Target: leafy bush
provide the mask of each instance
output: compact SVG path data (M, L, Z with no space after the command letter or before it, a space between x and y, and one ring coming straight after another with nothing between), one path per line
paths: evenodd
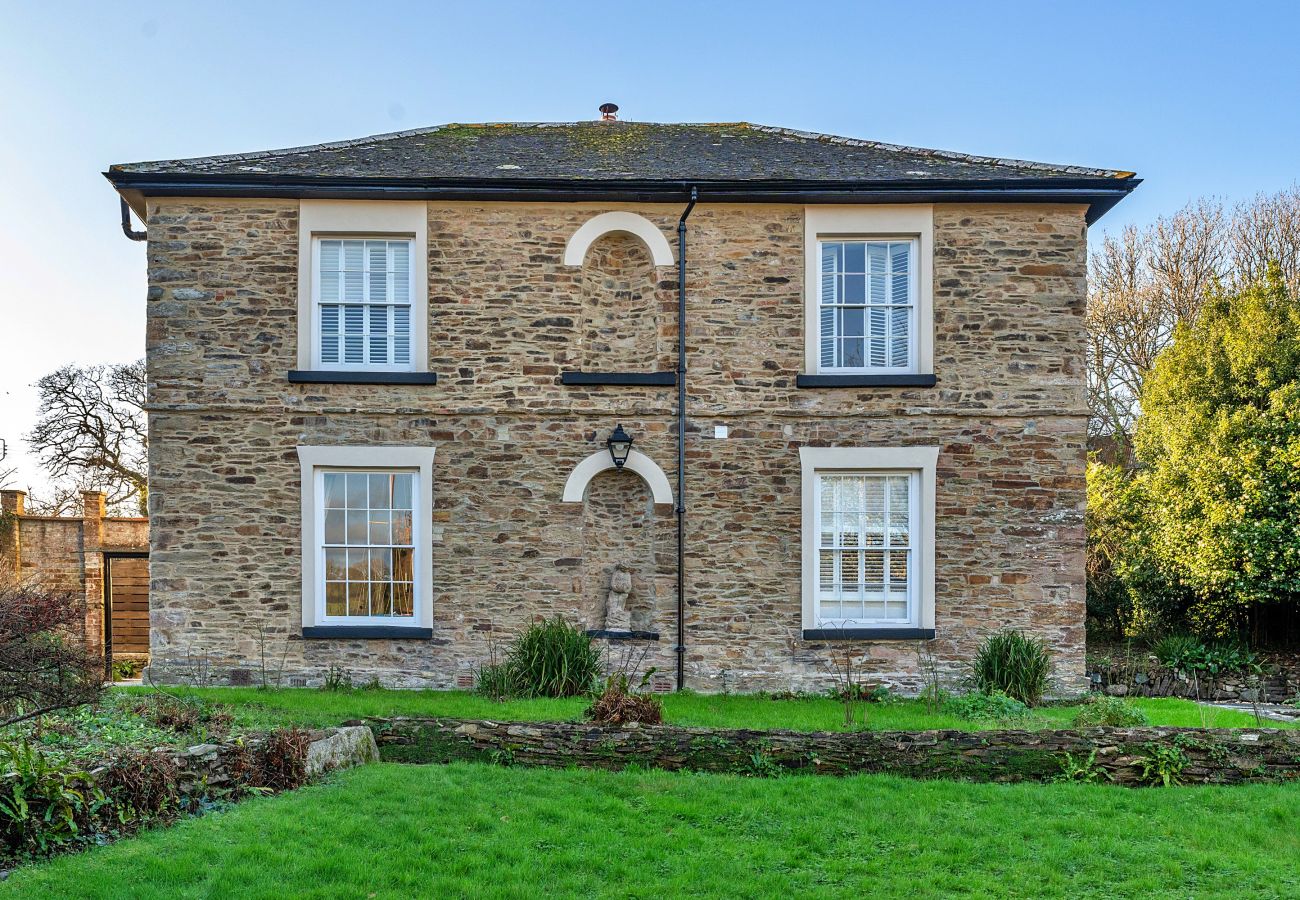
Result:
M0 783L0 832L8 859L30 856L43 856L85 841L92 828L92 822L107 801L87 772L61 765L38 749L21 742L16 744L0 742L0 768L12 775Z
M1254 672L1259 670L1259 656L1241 643L1226 641L1205 643L1194 637L1186 635L1169 635L1157 642L1152 651L1162 665L1170 669L1189 675L1195 674L1213 677L1231 672Z
M632 722L644 724L661 724L663 707L661 699L650 694L632 692L627 674L621 673L612 674L606 681L603 691L595 698L584 714L593 721L602 724L620 725Z
M507 662L516 691L523 696L569 697L583 695L591 690L600 674L600 654L586 633L558 617L532 624L519 636L510 649Z
M1149 724L1146 715L1136 706L1123 698L1094 693L1078 711L1073 720L1073 724L1077 727L1110 726L1119 727L1131 727Z
M1013 629L990 635L978 649L973 665L976 683L981 693L990 694L1001 692L1029 706L1037 705L1046 690L1051 667L1049 652L1043 642Z
M1028 706L1022 702L1000 691L995 691L990 693L975 692L951 698L945 702L943 708L948 714L975 721L1018 722L1031 718L1032 714Z
M1294 603L1300 578L1300 298L1292 295L1274 265L1263 281L1232 292L1213 291L1194 321L1177 327L1172 345L1159 354L1141 389L1142 413L1135 436L1144 490L1159 501L1147 505L1155 554L1170 577L1187 586L1193 599L1183 612L1188 628L1199 636L1229 636L1260 605Z

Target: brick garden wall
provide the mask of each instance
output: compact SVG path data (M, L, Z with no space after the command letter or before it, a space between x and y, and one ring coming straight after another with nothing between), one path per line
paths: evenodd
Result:
M641 372L671 366L676 314L675 269L651 269L643 252L616 239L599 242L580 269L561 265L565 241L604 205L429 204L430 368L440 376L435 387L289 385L285 373L296 366L297 202L176 199L149 202L148 360L150 387L153 660L160 678L172 663L201 653L219 679L256 665L259 625L288 641L287 673L314 683L332 663L392 684L453 685L486 659L489 636L502 644L535 617L557 614L596 625L612 553L629 552L637 569L633 599L647 624L664 634L648 664L672 670L674 548L671 509L651 506L631 473L604 472L593 482L588 506L559 503L568 473L621 421L643 451L675 479L674 388L561 386L563 369L621 368L639 357ZM687 598L687 683L699 690L825 687L828 646L800 640L800 445L938 445L936 653L946 679L956 680L984 634L1007 625L1027 629L1051 643L1062 690L1083 685L1085 416L1083 386L1084 208L1046 205L935 206L935 388L796 390L804 352L802 207L702 205L690 217ZM436 446L433 523L434 637L431 641L300 641L299 470L294 447L305 444L420 444ZM914 644L854 644L871 677L907 691L921 683ZM621 496L635 507L640 537L600 535L601 521ZM671 235L680 209L674 205L631 206ZM714 425L728 425L730 437L714 440Z
M149 522L144 518L106 516L104 494L90 490L82 494L83 516L27 516L24 506L25 495L22 491L8 490L0 493L0 585L34 578L61 589L73 591L82 598L86 608L85 637L90 646L100 648L103 642L103 551L145 551L149 545Z

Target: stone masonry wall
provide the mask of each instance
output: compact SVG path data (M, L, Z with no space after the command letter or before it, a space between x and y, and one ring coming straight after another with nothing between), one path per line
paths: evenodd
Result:
M611 312L599 290L622 291L644 261L624 246L597 247L583 268L561 265L565 241L584 221L611 206L448 203L429 206L430 365L440 383L422 387L289 384L296 357L297 202L172 199L149 201L148 361L150 385L153 661L157 677L176 677L198 655L219 679L257 666L259 626L287 643L286 676L312 684L333 664L391 684L462 685L487 656L489 638L500 646L535 617L559 614L586 622L604 586L588 584L623 537L588 541L600 508L619 493L640 504L645 493L600 488L589 507L559 502L566 477L621 422L675 483L674 387L562 387L561 370L598 367L587 317ZM1051 643L1061 691L1083 686L1085 416L1083 391L1084 225L1081 205L935 206L935 388L796 389L804 348L802 207L699 205L690 219L686 561L688 685L699 690L822 688L833 646L800 639L800 446L938 445L936 654L944 678L957 681L983 635L1000 627L1022 627ZM301 641L299 446L306 444L419 444L436 446L433 523L434 638L422 641ZM633 597L662 636L647 664L672 671L674 547L670 507L635 517L646 540L634 555L655 577L636 580ZM913 642L850 644L872 678L908 691L922 681ZM675 269L661 267L636 301L641 329L653 294L657 348L640 370L655 371L672 355ZM672 235L678 206L629 206ZM730 427L727 439L713 438L715 424Z

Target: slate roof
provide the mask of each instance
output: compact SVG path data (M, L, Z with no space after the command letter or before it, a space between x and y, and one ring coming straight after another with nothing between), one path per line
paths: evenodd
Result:
M253 177L265 181L280 177L298 179L375 179L517 183L532 180L565 181L711 182L896 183L988 183L1041 184L1062 181L1130 180L1132 172L974 156L744 123L680 124L593 121L572 123L527 123L451 124L332 143L252 153L116 165L106 175L120 188L142 176Z

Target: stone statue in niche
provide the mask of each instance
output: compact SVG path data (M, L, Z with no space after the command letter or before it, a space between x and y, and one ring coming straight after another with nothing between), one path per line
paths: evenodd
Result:
M630 570L621 562L614 566L610 576L610 583L606 601L604 629L608 631L631 631L631 614L629 608L629 599L632 588L632 579Z

